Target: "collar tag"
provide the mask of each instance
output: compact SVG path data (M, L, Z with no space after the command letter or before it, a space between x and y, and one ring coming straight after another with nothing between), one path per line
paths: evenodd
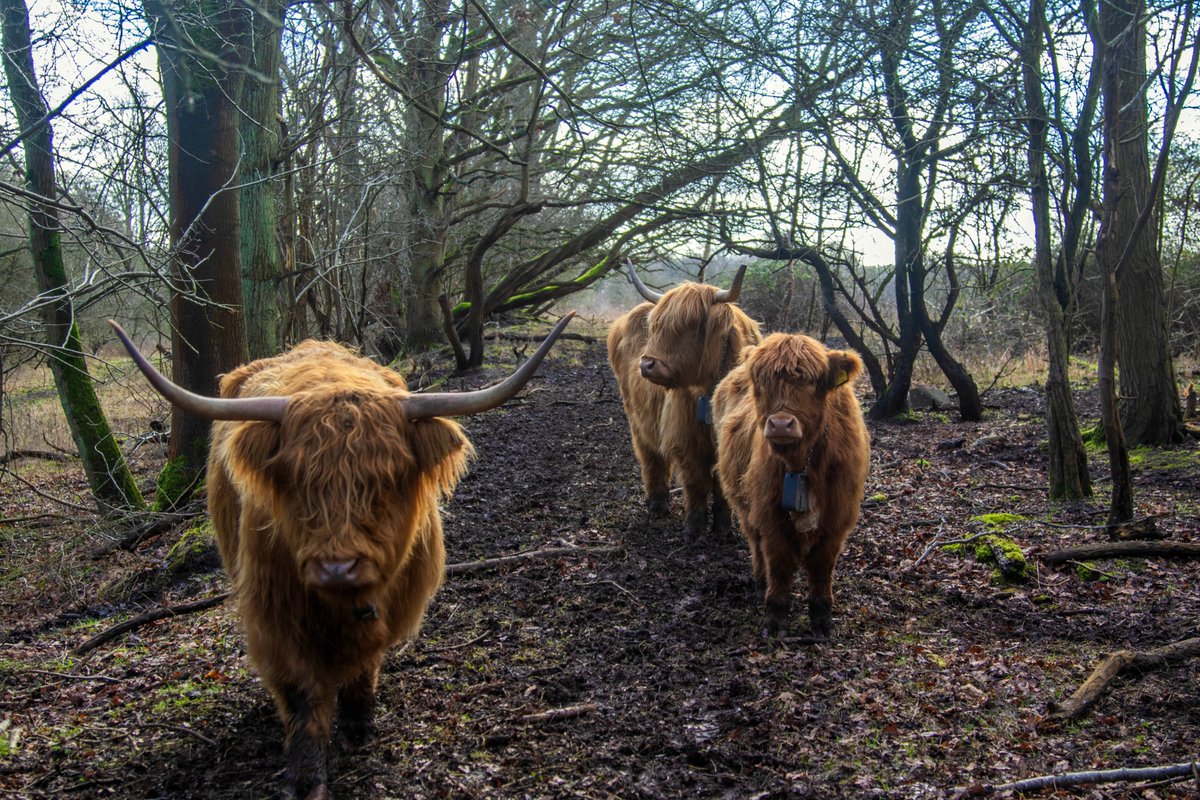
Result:
M353 615L358 621L363 622L378 620L379 616L376 605L372 603L364 606L356 606L353 610Z
M702 395L697 399L696 410L696 421L702 424L711 426L713 423L713 418L711 400L707 395Z
M801 513L807 512L810 508L808 477L806 472L786 472L784 476L781 508L787 511Z

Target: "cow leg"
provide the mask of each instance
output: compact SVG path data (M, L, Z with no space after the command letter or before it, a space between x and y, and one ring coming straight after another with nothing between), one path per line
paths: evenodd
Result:
M382 658L375 660L367 669L340 689L338 695L338 725L341 736L351 748L359 748L366 744L375 733L374 718L378 676Z
M766 614L766 627L763 635L770 637L780 635L786 627L791 608L791 589L799 563L792 549L784 543L780 546L770 547L763 541L766 579L765 608Z
M831 636L832 631L832 617L833 597L832 588L834 568L841 548L825 547L816 547L808 554L805 563L809 584L809 612L811 628L814 634L825 637Z
M684 492L685 522L683 532L683 538L687 543L695 542L708 527L709 520L708 499L714 484L711 476L708 472L697 469L698 474L690 476L681 476Z
M711 528L714 539L723 539L732 535L732 520L730 507L718 482L714 480L712 490L712 519Z
M301 800L329 800L327 763L334 708L332 693L323 687L308 689L293 685L273 689L285 731L285 754L287 765L284 777L284 792L286 797Z
M663 518L669 516L669 490L670 470L668 462L656 448L634 437L633 442L635 453L641 467L647 510L652 518Z

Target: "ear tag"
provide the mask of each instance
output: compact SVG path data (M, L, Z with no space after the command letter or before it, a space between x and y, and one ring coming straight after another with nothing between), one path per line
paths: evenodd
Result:
M840 370L834 375L834 386L840 386L846 383L849 379L848 371Z
M702 424L711 426L713 423L712 407L710 398L706 395L697 398L696 413L696 421Z
M801 513L809 511L810 504L808 478L806 472L786 472L784 476L782 498L782 508L787 511Z

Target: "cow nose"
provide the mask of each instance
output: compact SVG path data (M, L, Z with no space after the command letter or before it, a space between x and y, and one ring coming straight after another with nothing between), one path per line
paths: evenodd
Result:
M354 569L358 563L357 558L343 561L322 561L317 566L317 577L319 582L325 586L352 585L355 581Z
M643 377L648 377L652 375L657 371L658 363L654 358L644 357L640 361L640 370Z
M767 418L764 434L767 438L794 438L799 436L800 430L798 420L791 414L776 414Z

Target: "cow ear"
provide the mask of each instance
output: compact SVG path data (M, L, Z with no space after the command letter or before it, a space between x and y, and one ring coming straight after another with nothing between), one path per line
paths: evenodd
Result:
M285 481L276 458L279 450L281 438L281 427L279 423L258 421L249 422L217 423L233 426L227 438L217 449L216 456L224 459L226 468L238 484L255 486L255 494L264 497L274 495Z
M474 454L474 450L458 423L438 416L414 421L409 427L410 445L418 472L425 479L430 481L435 492L440 496L448 495L465 473L469 460Z
M845 351L835 350L828 353L828 366L824 383L826 390L836 388L853 380L862 370L862 362L860 357L852 351Z

